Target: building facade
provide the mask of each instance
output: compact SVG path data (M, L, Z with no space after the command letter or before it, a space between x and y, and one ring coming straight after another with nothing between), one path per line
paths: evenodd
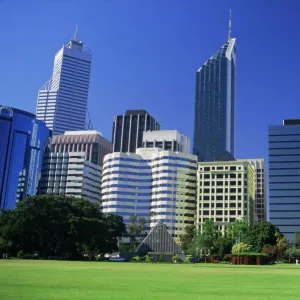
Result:
M240 161L246 161L250 163L251 165L255 170L255 206L254 204L257 221L266 221L267 219L266 211L267 205L266 200L267 198L266 193L267 195L266 186L266 173L265 164L263 159L246 159Z
M269 126L269 216L270 222L279 229L281 233L291 241L294 241L295 232L300 231L300 203L299 199L300 195L300 120L284 120L283 125Z
M181 134L176 130L159 130L157 131L145 131L143 134L143 148L161 148L168 151L188 153L190 152L190 143L189 138Z
M105 158L103 171L102 190L102 210L106 213L113 213L123 216L125 222L128 226L130 216L144 217L148 223L148 228L152 228L156 225L158 221L164 222L172 236L179 239L179 235L184 233L184 228L188 225L194 224L196 208L196 156L185 153L167 151L157 148L151 148L147 149L141 148L136 150L136 154L130 153L116 153L108 154Z
M198 186L197 217L196 221L197 227L201 229L204 222L211 219L217 224L219 230L224 233L228 224L237 220L243 220L250 223L257 221L255 214L255 205L254 201L255 193L255 171L249 162L232 160L230 161L200 162L198 166L197 178Z
M102 167L103 161L105 155L112 152L113 148L111 143L102 136L99 132L92 130L88 130L84 131L67 131L62 135L57 135L52 137L52 141L51 152L56 153L81 152L85 152L86 160L94 164L98 165Z
M113 127L112 139L113 147L113 152L126 152L135 153L136 149L143 147L143 131L151 131L160 130L160 126L158 122L150 115L144 110L127 110L125 115L119 115L114 118Z
M79 41L75 32L74 38L66 44L58 51L55 57L53 71L51 79L39 90L38 95L36 113L37 119L44 121L49 128L53 131L53 135L62 134L66 131L81 130L85 130L88 95L91 67L91 62L92 56L90 50L84 46L83 42Z
M71 152L67 153L47 153L43 162L43 170L39 188L39 194L44 194L61 195L72 196L84 199L100 205L101 199L101 179L102 171L100 167L86 160L86 156L85 152Z
M198 161L213 161L217 159L226 151L234 156L234 141L235 87L236 53L236 39L229 37L228 41L196 72L196 84L195 107L194 127L193 150L193 154L198 155Z
M51 136L51 132L44 123L36 119L35 115L21 110L0 105L0 209L14 209L17 202L21 201L30 195L36 194L41 174L42 162L45 149Z

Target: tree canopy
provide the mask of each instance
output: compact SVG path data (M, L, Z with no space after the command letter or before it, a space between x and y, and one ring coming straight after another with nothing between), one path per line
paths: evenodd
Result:
M85 200L73 197L46 195L35 196L30 197L23 201L18 203L15 210L6 212L0 214L0 250L9 252L14 255L21 251L30 254L37 254L42 257L57 256L63 256L71 258L77 258L82 251L96 251L100 254L117 250L118 237L123 236L126 231L122 217L114 215L106 215L101 213L98 205Z

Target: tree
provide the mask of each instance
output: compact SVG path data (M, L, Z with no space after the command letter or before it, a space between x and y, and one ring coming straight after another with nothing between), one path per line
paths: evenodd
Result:
M206 221L202 224L202 235L210 238L214 240L220 236L220 232L218 231L216 226L213 220L211 219L210 219Z
M249 251L251 249L251 245L249 245L245 243L241 242L243 243L236 244L232 246L232 254L236 254L235 255L240 253Z
M231 239L235 242L238 240L241 242L245 242L247 239L247 238L249 227L248 223L242 220L235 220L237 221L233 222L228 225L226 233L227 233L227 237Z
M246 243L252 245L252 247L253 251L260 252L266 244L267 245L276 245L277 243L277 239L276 235L277 229L272 223L264 221L260 221L260 222L254 224L249 227L248 235L247 238Z
M226 254L230 254L233 244L231 239L224 237L219 237L213 244L213 254L217 254L222 260Z
M196 227L193 225L187 225L185 228L185 234L181 235L180 236L181 249L187 253L192 253L192 255L195 251L195 243Z
M300 232L295 232L295 246L298 248L300 248Z
M58 256L63 256L71 258L78 258L81 252L86 250L93 251L103 254L117 249L117 240L126 232L122 217L102 214L98 205L82 199L72 197L45 195L30 197L17 204L16 210L0 215L0 235L2 242L10 245L9 249L15 256L20 250L27 254L33 254L38 253L41 257Z
M196 237L195 242L197 250L203 252L205 256L206 255L209 254L214 242L212 238L209 236L204 235L200 233L198 233Z
M298 258L299 260L300 256L300 249L299 249L294 246L289 248L286 251L286 255L294 258Z

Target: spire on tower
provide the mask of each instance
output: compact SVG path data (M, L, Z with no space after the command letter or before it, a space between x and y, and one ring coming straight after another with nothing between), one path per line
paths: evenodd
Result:
M231 9L229 9L229 23L228 38L228 42L231 38L232 32L232 26L231 13Z
M75 31L74 35L73 40L78 41L78 24L76 24Z

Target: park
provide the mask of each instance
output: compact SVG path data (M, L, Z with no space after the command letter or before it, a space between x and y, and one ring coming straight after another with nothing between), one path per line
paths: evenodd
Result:
M148 263L87 262L34 260L19 260L9 259L0 261L0 300L20 299L29 300L41 299L45 300L52 299L108 299L112 300L122 299L126 300L141 299L145 300L150 299L160 300L177 299L213 299L224 300L249 299L279 300L284 299L295 300L300 298L299 282L300 278L300 267L293 264L284 264L261 266L239 266L227 264L186 264Z

